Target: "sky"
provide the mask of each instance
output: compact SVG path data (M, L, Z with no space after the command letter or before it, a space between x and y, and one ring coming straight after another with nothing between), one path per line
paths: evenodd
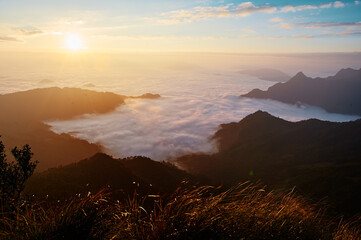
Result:
M134 0L130 1L114 0L64 0L60 1L50 0L0 0L0 51L27 52L62 52L67 51L100 52L215 52L240 53L291 53L336 52L361 52L361 1L290 1L266 1L256 0L251 2L219 0L169 0L165 1L155 0Z

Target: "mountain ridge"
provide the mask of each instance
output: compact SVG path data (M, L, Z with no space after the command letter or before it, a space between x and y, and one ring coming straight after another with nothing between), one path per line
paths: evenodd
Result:
M49 169L43 172L35 174L28 180L24 193L30 195L34 194L39 197L49 197L53 199L65 198L79 194L86 194L90 192L94 193L104 188L110 188L117 197L126 197L132 194L135 189L138 193L149 194L163 194L172 192L180 185L183 180L194 180L195 178L184 171L177 168L169 163L161 162L157 162L146 157L138 156L118 159L104 153L98 153L88 158L67 165Z
M327 196L329 201L338 211L350 214L354 212L361 213L361 208L358 203L361 199L361 195L357 189L361 188L361 182L359 178L361 174L361 150L358 146L361 142L361 119L343 123L337 123L312 119L295 122L290 122L273 116L265 112L257 111L236 123L222 124L219 130L212 137L218 142L219 152L214 154L188 154L174 160L177 166L193 174L200 174L211 180L216 184L232 185L238 182L250 180L255 181L260 180L272 189L282 189L286 190L296 186L297 191L316 200L320 200Z
M357 70L349 68L345 69L342 69L333 76L325 78L312 78L308 77L301 72L298 73L293 77L284 83L278 83L268 88L268 90L263 91L259 89L255 89L246 94L241 95L241 97L257 98L262 99L270 99L291 104L305 104L320 107L329 112L336 113L356 115L361 116L361 95L358 93L361 92L361 69Z

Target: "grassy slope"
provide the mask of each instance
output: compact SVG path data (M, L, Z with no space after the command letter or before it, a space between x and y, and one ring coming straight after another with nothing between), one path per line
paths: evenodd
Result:
M16 213L3 215L0 219L0 235L2 239L78 239L147 239L151 240L160 239L209 239L290 240L359 240L361 236L358 223L349 223L333 221L324 216L318 207L311 204L306 200L291 193L287 194L268 192L259 187L245 183L236 186L226 191L207 186L197 188L191 186L179 188L173 195L165 199L155 196L141 196L136 194L126 202L113 202L102 192L84 197L70 199L66 202L54 203L45 202L37 204L27 202ZM143 204L146 199L151 199L152 204L148 207Z

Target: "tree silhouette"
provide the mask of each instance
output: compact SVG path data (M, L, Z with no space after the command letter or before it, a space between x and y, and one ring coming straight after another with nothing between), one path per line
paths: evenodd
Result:
M0 198L2 207L4 208L16 203L20 199L20 195L24 188L26 180L32 175L35 169L38 162L36 161L31 161L33 154L29 145L25 145L20 149L16 147L11 150L11 152L14 157L15 161L7 162L7 157L5 152L5 148L1 140L0 142Z

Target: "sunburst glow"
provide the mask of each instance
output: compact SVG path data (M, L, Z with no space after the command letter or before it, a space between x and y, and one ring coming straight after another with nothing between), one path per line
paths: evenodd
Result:
M81 49L84 48L83 43L81 39L78 35L77 35L72 34L68 36L66 40L66 47L71 50L76 51Z

